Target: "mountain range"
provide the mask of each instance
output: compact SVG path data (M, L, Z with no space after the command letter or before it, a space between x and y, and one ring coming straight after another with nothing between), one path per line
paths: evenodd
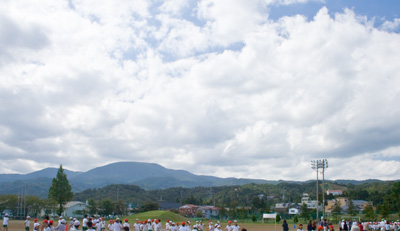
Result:
M288 181L275 180L271 181L256 179L226 178L221 178L212 176L196 175L184 170L178 170L168 169L160 165L152 163L132 162L117 162L89 170L85 172L80 172L64 169L74 192L78 192L92 188L98 188L113 184L123 184L136 185L146 190L161 189L176 187L193 188L193 187L202 186L210 187L215 186L223 186L242 185L251 183L262 184L277 184ZM57 168L46 168L38 171L26 174L0 174L0 194L34 195L43 198L47 197L49 187L58 170ZM366 181L341 180L335 182L345 184L358 184ZM291 183L297 183L292 180ZM371 181L379 181L377 180L368 180Z

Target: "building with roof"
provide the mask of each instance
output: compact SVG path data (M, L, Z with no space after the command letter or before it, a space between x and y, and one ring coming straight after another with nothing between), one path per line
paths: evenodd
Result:
M311 199L307 193L304 193L302 199L301 197L301 201L300 205L301 204L305 203L306 204L308 209L316 209L318 207L319 210L323 208L322 207L321 205L318 205L318 201L316 200L311 200Z
M179 208L179 213L185 216L189 217L193 217L195 216L197 211L199 207L200 206L198 206L191 204L186 204L180 207Z
M62 215L65 217L83 217L83 215L82 211L87 209L87 205L85 203L78 201L71 201L64 205L64 209L65 209Z
M198 208L198 211L201 211L204 218L210 219L214 217L218 217L219 215L220 208L219 207L211 206L202 206Z
M330 213L332 210L334 206L336 201L338 202L342 211L342 212L346 213L348 210L349 205L349 201L347 197L340 197L333 200L328 200L327 202L327 206L325 207L325 211L326 213ZM364 200L352 200L354 208L354 209L360 213L364 211L365 207L369 204L371 204L373 207L372 203Z

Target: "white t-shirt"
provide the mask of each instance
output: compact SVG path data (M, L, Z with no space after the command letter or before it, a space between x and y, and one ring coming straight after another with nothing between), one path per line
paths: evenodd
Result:
M239 231L240 227L239 225L233 225L232 228L233 231Z
M25 220L25 227L29 227L30 225L30 220Z
M232 225L227 225L226 228L227 231L229 231L233 229Z
M121 231L121 224L119 223L114 223L113 228L114 231Z
M9 221L9 218L8 217L4 217L3 220L3 225L8 225Z
M84 218L82 222L82 226L84 227L88 227L87 226L88 219L86 218Z
M130 227L130 224L128 222L124 222L123 227Z
M139 231L140 229L140 224L139 223L135 223L134 225L135 231Z

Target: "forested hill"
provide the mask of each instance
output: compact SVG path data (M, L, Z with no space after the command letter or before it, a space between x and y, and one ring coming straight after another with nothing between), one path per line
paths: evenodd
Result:
M95 168L85 172L76 172L65 169L63 170L67 175L72 188L73 192L77 193L89 189L101 188L109 185L116 184L136 185L145 190L161 190L171 188L185 188L190 191L190 188L195 188L200 192L202 187L207 188L216 187L216 190L225 187L252 184L252 183L261 185L269 189L256 189L261 193L269 195L269 190L276 189L277 185L283 185L288 184L293 186L297 184L298 186L292 188L300 188L310 184L316 181L296 182L292 182L277 180L244 179L232 178L221 178L212 176L196 175L184 170L180 170L168 169L160 165L151 163L131 162L118 162ZM57 168L47 168L39 171L27 174L0 174L0 194L22 194L38 196L42 198L47 198L48 190L51 184L52 178L56 176ZM361 185L366 182L382 182L377 180L358 181L343 180L337 183L344 185ZM299 193L307 192L309 191L301 189ZM278 196L278 192L273 194Z
M188 188L202 186L212 186L241 185L251 183L263 184L264 183L276 184L280 181L270 181L255 179L221 178L212 176L196 175L184 170L180 170L168 169L160 165L151 163L131 162L118 162L95 168L85 172L75 172L64 169L74 192L79 192L87 189L103 187L112 184L123 184L136 185L147 190L158 189L162 189L174 187L181 187ZM56 176L57 168L47 168L39 171L27 174L0 174L0 194L21 194L23 190L26 190L25 194L34 195L43 198L47 197L48 190L51 184L52 178Z
M75 194L74 200L85 201L91 199L98 201L109 199L113 201L120 200L131 203L138 204L151 201L152 202L164 201L197 204L214 204L222 206L230 206L234 205L241 206L247 206L257 202L257 198L261 198L267 206L280 202L300 202L303 193L308 193L312 198L316 197L315 190L316 182L308 182L306 183L290 183L268 184L254 184L254 183L236 186L203 187L187 188L177 187L160 190L151 190L147 191L137 186L131 185L110 185L97 189L89 189ZM394 182L386 182L380 181L355 185L351 184L340 184L332 182L326 182L325 189L339 189L343 190L344 196L348 196L354 200L366 200L371 201L375 204L381 204L386 195L390 195ZM332 195L325 197L332 200ZM320 187L322 187L322 182L320 182ZM322 199L322 194L319 198Z

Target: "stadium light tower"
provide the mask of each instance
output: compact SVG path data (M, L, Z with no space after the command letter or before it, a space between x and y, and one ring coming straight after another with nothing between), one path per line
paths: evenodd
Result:
M323 199L322 203L323 211L323 218L325 218L325 194L324 181L324 177L325 169L328 168L328 163L327 159L322 159L320 160L312 160L311 162L311 166L316 172L317 176L316 187L317 197L316 214L317 214L316 218L318 219L318 207L319 197L318 193L319 189L318 184L318 174L321 168L321 172L323 177L322 191Z
M317 201L316 210L316 218L318 222L318 170L319 166L318 164L318 160L312 160L311 163L311 168L315 170L316 170L317 175L316 188L316 197Z

